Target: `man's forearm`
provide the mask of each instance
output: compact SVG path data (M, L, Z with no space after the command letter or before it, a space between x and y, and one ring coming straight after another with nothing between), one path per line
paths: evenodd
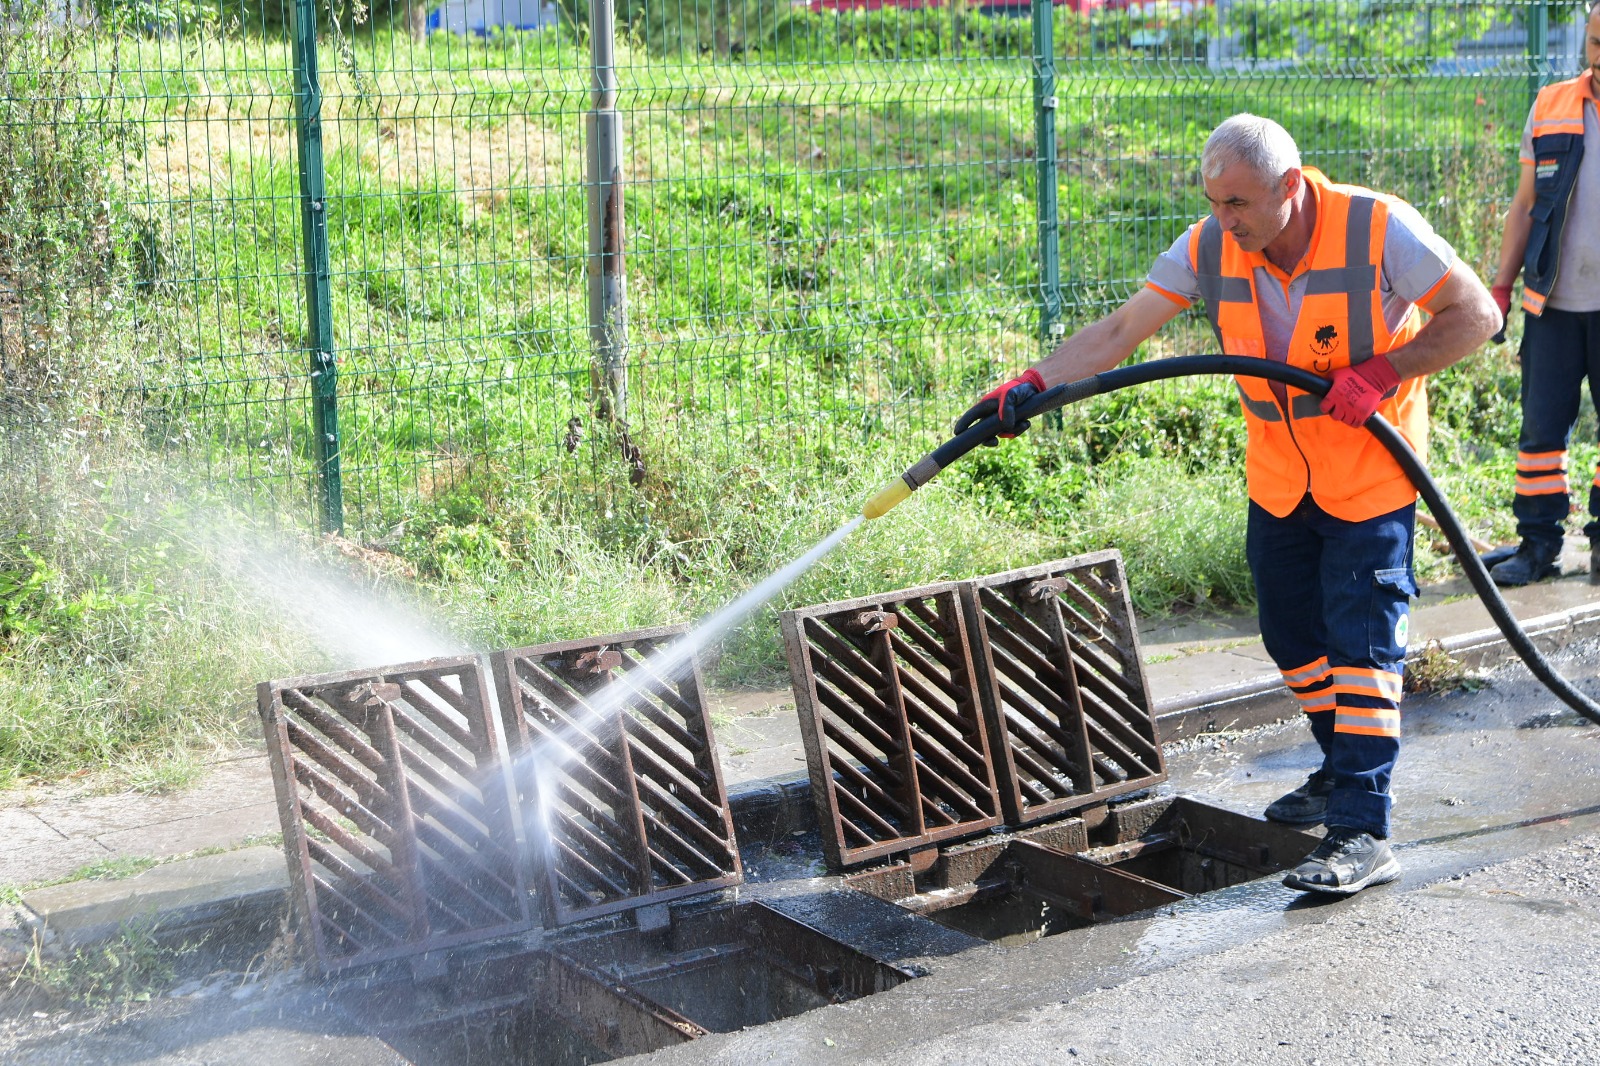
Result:
M1110 369L1130 357L1137 347L1183 310L1183 305L1145 287L1104 319L1095 322L1072 334L1048 356L1035 366L1049 388L1065 382L1081 380Z
M1458 259L1432 299L1424 308L1431 316L1412 340L1386 354L1390 363L1403 380L1443 370L1476 349L1501 327L1501 313L1493 297L1467 263Z
M1036 368L1049 386L1082 379L1115 367L1128 357L1137 346L1137 342L1128 344L1121 338L1116 324L1110 319L1102 319L1071 335L1049 355L1037 364Z
M1474 301L1457 303L1441 310L1430 319L1410 342L1388 354L1390 361L1403 380L1434 373L1451 365L1478 348L1500 327L1498 309L1489 301L1486 306Z

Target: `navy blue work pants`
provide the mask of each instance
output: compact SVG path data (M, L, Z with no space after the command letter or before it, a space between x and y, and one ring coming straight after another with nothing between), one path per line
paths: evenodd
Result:
M1399 750L1401 685L1408 639L1410 598L1416 591L1413 569L1414 504L1363 522L1344 521L1327 514L1307 496L1290 516L1278 519L1252 501L1247 523L1247 556L1258 595L1260 627L1265 646L1306 713L1324 759L1322 770L1334 777L1325 824L1348 827L1387 838L1390 828L1390 780Z
M1520 434L1516 489L1513 505L1520 539L1559 544L1570 508L1567 455L1570 437L1579 414L1583 381L1587 378L1592 402L1600 403L1600 312L1569 312L1547 307L1541 316L1526 315L1520 356L1522 421ZM1600 545L1600 471L1596 471L1588 492L1589 521L1584 528L1585 535ZM1580 486L1592 473L1586 470L1571 472Z

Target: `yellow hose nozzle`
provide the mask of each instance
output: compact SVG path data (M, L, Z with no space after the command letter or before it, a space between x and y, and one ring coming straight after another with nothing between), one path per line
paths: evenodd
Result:
M914 489L901 477L896 477L868 500L863 509L863 514L866 519L871 520L880 517L910 496Z

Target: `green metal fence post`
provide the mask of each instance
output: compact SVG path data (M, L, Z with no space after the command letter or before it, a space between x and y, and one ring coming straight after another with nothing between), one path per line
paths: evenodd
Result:
M1539 90L1545 82L1548 51L1548 0L1539 0L1525 12L1527 49L1529 65L1528 89L1529 105L1530 109Z
M322 97L317 65L316 10L314 0L293 0L292 23L297 148L299 167L307 323L306 347L310 360L316 487L320 524L324 531L338 532L344 528L337 402L337 369L333 351L330 264L326 214L326 192L321 119Z
M1059 213L1056 115L1057 111L1057 76L1053 39L1053 6L1050 0L1031 0L1034 58L1034 81L1038 198L1037 211L1040 266L1040 330L1043 343L1050 346L1063 333L1059 241Z

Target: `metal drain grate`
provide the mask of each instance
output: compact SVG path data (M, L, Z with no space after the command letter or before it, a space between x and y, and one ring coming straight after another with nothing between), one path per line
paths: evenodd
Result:
M655 664L650 658L687 631L682 626L499 653L494 659L519 780L533 822L542 827L544 904L551 925L656 903L740 882L742 876L729 805L715 753L701 679L692 656L668 654Z
M1000 811L987 734L980 710L968 634L956 584L944 584L784 613L782 620L812 784L829 861L837 867L977 833L1000 823Z
M828 859L835 868L975 836L995 825L1027 826L1164 781L1165 770L1119 553L1108 551L965 582L951 583L786 612L782 620L812 787Z
M686 629L671 627L497 653L491 657L442 658L406 666L262 683L258 695L274 773L293 887L318 963L327 970L473 942L543 924L550 926L651 905L740 883L742 873L698 666L673 643Z
M407 666L260 684L258 698L280 805L291 876L319 962L326 970L480 939L531 926L526 877L485 678L476 658L443 658Z
M997 770L1007 824L1024 826L1164 781L1165 768L1119 553L1108 551L983 578L963 585L962 594L977 647L975 658L983 688L986 716L1001 757Z

